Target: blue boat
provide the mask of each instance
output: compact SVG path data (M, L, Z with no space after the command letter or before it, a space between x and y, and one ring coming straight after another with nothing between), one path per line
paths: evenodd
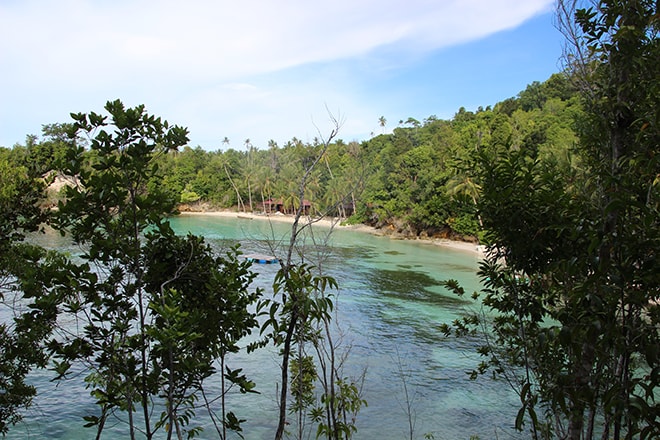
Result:
M272 264L279 263L280 260L277 257L263 254L248 254L243 257L248 261L260 264Z

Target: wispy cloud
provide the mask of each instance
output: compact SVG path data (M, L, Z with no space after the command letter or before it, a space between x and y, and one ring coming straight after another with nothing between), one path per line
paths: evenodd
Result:
M38 131L33 125L57 121L50 119L76 111L98 110L107 99L123 98L130 105L145 103L151 111L190 128L193 142L222 138L222 126L233 134L245 129L243 137L282 137L303 126L314 132L309 115L323 114L324 104L353 113L355 130L369 103L359 102L360 69L367 63L374 68L396 68L410 58L515 27L552 7L553 0L407 0L338 0L327 2L254 0L230 1L74 0L53 1L13 0L0 2L0 57L3 67L0 76L0 143L16 142L14 130L31 128L22 134Z

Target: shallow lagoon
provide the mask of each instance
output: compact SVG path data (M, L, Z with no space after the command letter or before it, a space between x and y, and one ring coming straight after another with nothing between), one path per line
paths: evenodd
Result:
M477 365L479 358L474 352L477 341L449 339L440 334L439 326L458 317L472 303L458 298L439 285L439 281L451 278L459 280L468 292L479 289L477 275L478 257L471 253L440 247L427 242L399 240L338 228L325 243L326 228L315 226L313 236L317 246L311 246L312 236L307 234L307 253L311 261L320 262L325 272L335 277L341 286L336 298L337 321L344 334L343 346L351 346L347 371L357 375L366 367L364 397L369 403L359 414L357 439L401 439L410 437L403 381L407 384L414 421L414 438L422 438L429 432L437 439L466 440L473 436L506 439L523 437L511 429L515 417L517 398L507 384L486 378L470 381L466 373ZM93 433L82 428L84 411L95 409L81 381L57 385L48 381L50 373L35 374L34 381L41 391L24 423L8 435L7 439L42 438L82 439L91 437ZM229 360L231 368L242 367L259 388L260 395L232 396L231 409L244 420L245 439L270 439L274 435L276 416L276 389L274 380L278 370L277 356L273 350L265 349L251 355L239 354ZM183 216L171 219L176 232L204 235L213 246L222 249L238 241L244 253L271 253L273 244L288 243L289 225L258 220L209 216ZM271 284L278 267L274 265L253 265L258 275L254 285L263 288L268 296L272 291ZM69 245L55 234L39 237L43 244L61 247ZM124 438L122 426L120 422L105 438ZM201 438L217 438L209 425Z

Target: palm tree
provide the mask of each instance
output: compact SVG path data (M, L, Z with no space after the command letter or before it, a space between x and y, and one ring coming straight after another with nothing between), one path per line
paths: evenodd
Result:
M382 133L384 133L385 127L387 123L387 121L385 117L384 116L380 116L378 120L379 121L379 125L381 128L382 129Z
M234 181L231 176L230 171L230 166L229 162L224 154L220 159L221 160L221 164L230 183L236 194L237 199L238 209L245 212L245 206L240 195L240 192Z
M476 207L480 194L481 186L473 180L471 176L463 172L459 172L450 179L449 180L446 185L446 191L449 196L456 196L461 195L469 197ZM480 226L483 226L481 216L477 216Z
M265 210L265 201L273 198L274 188L275 182L277 181L277 177L274 169L267 165L262 164L258 168L256 172L256 176L258 187L254 190L258 189L261 197L262 206L263 206Z
M246 158L246 164L244 167L244 171L245 181L248 191L248 197L250 212L253 212L253 207L252 186L252 179L254 171L254 155L255 147L251 143L250 139L248 137L244 142L247 151Z

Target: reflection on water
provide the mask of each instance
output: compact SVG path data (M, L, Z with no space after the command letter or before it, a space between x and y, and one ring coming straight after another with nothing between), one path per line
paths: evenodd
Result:
M506 384L484 379L470 381L467 374L480 360L475 353L479 340L445 338L439 330L440 325L454 320L472 304L455 296L439 284L446 278L458 279L468 292L480 288L475 274L478 264L476 256L424 243L395 240L347 230L335 230L329 240L324 240L322 228L316 227L301 246L310 261L322 256L321 266L326 273L336 278L340 286L336 299L337 322L345 336L342 346L351 348L346 370L356 375L367 369L363 395L369 405L359 413L357 439L393 439L410 438L408 420L415 420L415 438L424 438L425 433L432 433L437 440L468 440L473 434L482 438L521 438L511 428L515 416L517 399ZM82 383L67 383L58 387L49 381L50 373L41 371L32 378L41 392L23 425L9 435L8 439L43 438L85 439L93 434L83 429L81 418L93 405ZM263 252L281 254L288 243L289 225L256 220L232 219L207 216L182 216L171 220L176 232L203 235L214 248L220 251L238 243L244 253ZM238 353L230 359L230 368L242 367L248 376L258 384L259 395L231 395L228 403L239 417L245 418L244 433L247 439L272 439L277 419L275 373L278 369L278 358L274 348L270 347L253 354ZM256 265L252 267L257 274L254 285L270 295L278 265ZM64 249L73 254L80 251L55 233L38 237L39 242ZM126 428L118 423L106 438L122 438ZM219 384L212 379L208 384L210 393L217 392ZM202 438L213 438L213 427L206 426L208 433ZM404 381L409 391L409 401L405 401Z

